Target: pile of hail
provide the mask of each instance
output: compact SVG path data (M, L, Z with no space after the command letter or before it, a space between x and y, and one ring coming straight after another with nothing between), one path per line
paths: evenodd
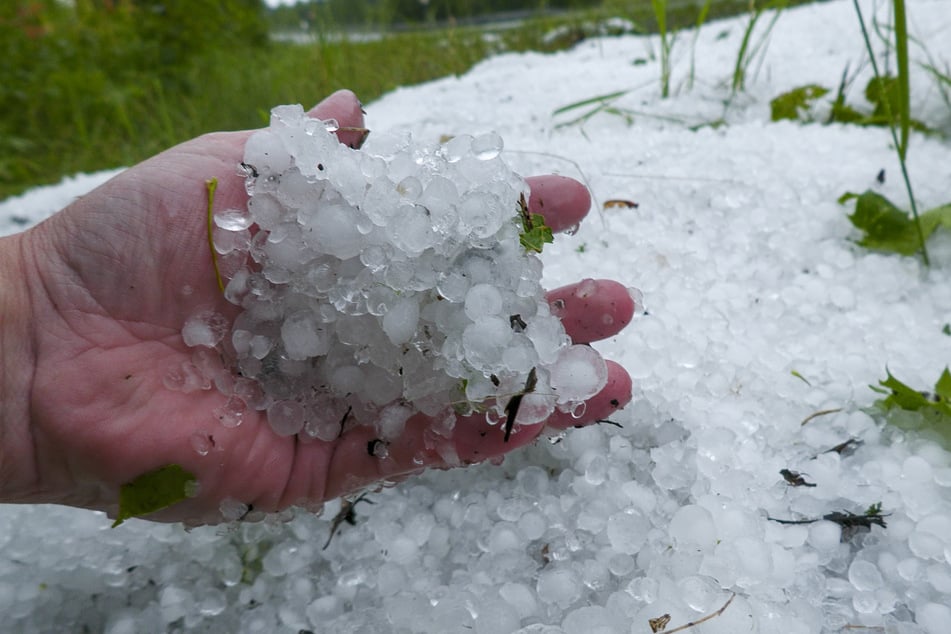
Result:
M206 312L189 317L182 331L186 345L198 347L193 362L166 378L168 386L186 390L215 385L230 398L215 414L226 425L238 425L249 410L265 411L275 434L333 440L341 433L341 420L376 426L381 440L396 438L411 415L422 412L439 420L450 434L458 413L507 435L544 421L557 408L580 417L586 400L606 385L607 367L589 346L572 345L540 286L542 263L525 233L547 227L526 209L527 185L501 160L502 141L498 135L458 136L434 148L417 145L408 137L389 136L358 151L337 142L335 121L310 119L299 105L272 109L270 125L248 138L242 166L250 199L246 209L227 209L214 214L213 246L228 271L224 296L242 309L230 327L223 316ZM225 358L227 367L213 372L211 356Z

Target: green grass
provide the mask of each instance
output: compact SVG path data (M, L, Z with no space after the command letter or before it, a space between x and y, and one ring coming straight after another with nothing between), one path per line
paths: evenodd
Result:
M161 76L142 68L139 72L109 74L94 56L73 55L55 68L23 68L27 77L18 95L9 95L0 124L0 199L38 184L53 182L67 174L132 164L177 143L211 130L261 127L271 106L281 103L313 104L338 88L351 88L366 102L398 86L463 72L489 53L488 46L481 38L449 32L440 34L391 35L380 41L361 44L325 41L305 46L272 43L267 47L210 51L175 71L174 77Z
M765 48L768 43L770 34L783 10L789 6L788 0L771 0L757 7L755 0L750 0L749 18L738 51L732 78L731 87L734 94L744 90L749 68L753 61L758 56L765 53ZM758 22L765 12L773 10L773 12L765 29L759 34L759 38L754 41L753 36Z
M923 229L906 164L909 136L909 132L911 125L908 50L908 39L904 0L893 0L894 15L895 49L898 69L897 86L897 112L892 111L891 99L883 100L889 122L889 128L897 154L912 213L913 222L916 232L923 262L927 267L930 263ZM885 75L880 72L861 10L857 0L852 0L857 15L875 79L884 92ZM898 123L897 129L895 123L897 117Z
M644 32L657 31L657 16L647 0L606 0L600 9L530 19L515 29L498 29L487 39L487 28L446 26L388 33L378 41L354 42L339 39L329 25L313 44L299 45L266 41L254 15L242 15L242 21L222 21L221 12L229 0L165 0L162 5L189 17L186 33L180 32L181 19L172 30L143 13L146 2L74 0L75 8L55 0L18 0L0 10L0 113L0 199L40 184L56 182L66 174L131 165L177 143L209 131L261 127L271 106L281 103L313 104L338 88L352 88L366 103L397 87L464 72L489 55L503 51L551 51L570 46L597 31L599 20L618 15L630 19ZM678 4L665 6L664 29L670 31L697 24L698 6ZM746 11L750 0L717 0L704 10L705 20ZM557 28L564 34L558 39L545 38Z

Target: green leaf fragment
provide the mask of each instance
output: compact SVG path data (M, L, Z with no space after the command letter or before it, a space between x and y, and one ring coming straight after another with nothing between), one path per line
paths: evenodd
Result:
M857 244L867 248L898 253L904 255L912 255L918 251L921 245L913 218L880 194L868 190L861 194L847 193L838 199L839 204L855 199L855 210L849 217L852 224L864 234ZM940 225L951 230L951 203L931 209L919 215L922 233L926 240Z
M120 487L118 516L112 525L113 529L122 524L126 519L143 516L170 506L187 498L197 479L177 464L170 464L141 475Z
M943 440L945 447L951 447L951 371L946 367L935 384L933 393L916 390L900 381L887 371L887 379L878 382L881 387L869 386L877 392L886 395L886 398L876 401L875 405L885 412L890 413L896 410L903 410L907 412L916 412L920 414L920 420L909 426L908 421L901 419L890 418L889 422L895 423L899 427L916 429L934 432Z
M520 244L528 251L541 253L544 243L553 243L553 234L551 229L545 224L544 217L539 214L530 213L528 207L524 194L523 193L518 203L518 208L519 216L522 222L523 229L520 235Z
M951 403L951 373L947 367L946 367L942 374L939 378L935 385L935 394L939 397L944 400L945 404Z
M811 387L811 384L802 374L795 370L791 370L790 374L795 377L801 380L807 385Z
M943 327L941 332L946 335L951 336L951 323L946 323Z
M530 214L530 223L526 223L523 231L520 235L520 244L527 250L539 253L541 252L544 244L553 242L553 232L548 226L544 224L544 217L538 214Z
M829 92L827 88L814 84L810 84L795 88L774 98L770 103L771 109L771 120L775 122L782 120L797 120L802 119L807 120L807 111L815 101Z

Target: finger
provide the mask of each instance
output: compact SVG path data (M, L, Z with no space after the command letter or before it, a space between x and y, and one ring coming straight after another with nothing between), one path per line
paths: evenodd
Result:
M525 178L531 190L528 205L530 213L541 214L545 219L545 223L555 232L563 231L577 226L587 214L591 206L590 194L585 186L572 178L553 175L545 175Z
M340 127L337 134L341 142L354 149L359 149L365 140L368 132L364 126L364 115L361 103L353 92L349 90L339 90L326 98L308 112L308 116L323 120L332 119L336 120Z
M338 442L329 466L325 493L327 499L352 492L384 480L392 481L407 474L418 472L426 468L443 468L461 466L496 458L533 442L546 427L560 430L589 424L608 417L630 401L632 388L630 376L619 364L608 361L608 384L587 403L585 414L577 419L566 413L557 412L543 424L516 426L509 439L505 441L504 422L489 426L483 415L457 417L451 429L440 433L439 428L447 429L427 416L419 415L410 418L399 437L387 443L380 442L373 427L361 426L348 430Z
M353 492L381 481L392 481L404 475L422 471L427 468L445 468L462 466L480 462L497 457L533 442L545 427L543 423L516 428L506 442L504 424L489 425L483 414L456 417L449 428L427 416L419 414L410 418L400 436L385 443L376 438L376 431L370 426L355 427L347 431L337 443L326 477L326 499Z
M546 295L553 314L560 318L568 335L574 343L588 343L612 337L622 330L632 319L635 311L640 309L625 286L615 281L586 279L580 282L549 291Z
M546 421L547 426L552 429L561 430L573 427L585 426L608 418L618 410L627 405L632 400L632 381L630 376L622 366L612 361L606 361L608 368L608 378L605 387L597 394L586 402L586 407L582 416L575 418L570 413L557 411Z

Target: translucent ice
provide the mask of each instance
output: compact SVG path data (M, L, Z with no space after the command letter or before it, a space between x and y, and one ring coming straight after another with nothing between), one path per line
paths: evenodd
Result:
M395 345L406 343L412 338L416 331L419 319L419 304L413 297L406 297L397 301L383 314L382 327L390 341Z
M556 362L550 367L550 385L557 395L559 403L581 402L597 394L607 383L607 365L601 356L589 346L575 345L562 350Z
M267 412L270 425L276 434L280 436L288 436L296 434L303 428L305 421L305 413L303 408L298 402L285 400L276 402L268 408Z
M304 359L325 354L329 350L331 343L330 336L323 324L319 324L311 312L299 312L287 317L281 327L281 338L285 349L290 359Z
M715 546L717 537L715 524L709 511L699 505L686 505L677 510L671 519L669 531L674 542L684 548L696 548L702 550L710 550Z
M190 347L197 346L213 347L218 344L227 332L229 325L223 315L206 311L192 316L187 319L182 330L182 334L185 344Z
M608 538L612 547L616 552L626 554L636 554L644 543L651 528L650 522L642 514L635 512L619 512L612 515L608 520L606 529Z
M848 572L848 577L850 582L858 591L874 591L881 587L883 580L881 573L877 567L872 563L868 561L856 560L850 566Z
M466 315L474 321L482 317L498 315L502 308L502 297L498 289L494 285L482 283L471 287L466 295L464 306Z
M547 603L555 604L562 608L566 608L576 601L581 596L582 586L581 581L573 570L566 568L555 567L542 570L539 574L536 588L539 599Z

